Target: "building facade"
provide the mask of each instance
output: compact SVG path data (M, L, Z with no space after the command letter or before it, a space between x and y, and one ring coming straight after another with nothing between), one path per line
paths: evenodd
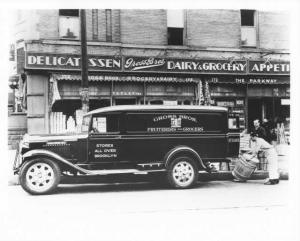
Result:
M159 104L194 105L207 104L228 107L231 114L239 115L240 125L244 130L250 128L254 119L266 118L289 125L290 109L289 105L290 91L289 34L289 14L285 12L273 12L254 10L208 10L204 9L182 10L144 10L90 9L86 11L89 77L89 110L111 105L132 104L142 105ZM74 130L80 121L81 97L80 17L77 9L35 10L19 11L16 18L15 39L15 51L17 67L17 76L20 76L19 91L27 119L27 132L35 134L64 132L70 128Z

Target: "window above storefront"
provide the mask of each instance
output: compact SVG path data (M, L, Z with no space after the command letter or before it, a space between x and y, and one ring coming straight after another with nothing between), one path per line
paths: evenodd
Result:
M76 40L79 39L79 10L77 9L60 9L59 12L59 37L62 39L72 39Z
M183 45L183 41L184 23L184 10L167 10L167 18L168 36L168 45Z
M257 36L256 31L255 10L242 10L240 11L241 15L241 45L245 47L256 47L256 40Z

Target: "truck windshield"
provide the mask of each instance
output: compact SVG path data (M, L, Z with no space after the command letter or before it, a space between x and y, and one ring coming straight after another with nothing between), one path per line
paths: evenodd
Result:
M89 128L90 121L91 117L89 114L88 116L84 116L83 118L81 130L83 132L88 132Z

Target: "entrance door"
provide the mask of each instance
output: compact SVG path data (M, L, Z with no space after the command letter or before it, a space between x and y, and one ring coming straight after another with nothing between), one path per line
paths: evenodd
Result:
M256 118L257 119L261 120L262 116L262 100L260 99L248 99L248 130L254 129L253 128L253 122Z

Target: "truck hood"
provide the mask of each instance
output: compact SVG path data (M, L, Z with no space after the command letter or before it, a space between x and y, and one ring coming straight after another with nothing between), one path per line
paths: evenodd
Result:
M26 143L42 142L55 141L76 141L79 139L84 139L88 137L88 134L86 133L81 133L77 134L49 134L37 135L33 135L25 134L23 138L23 142Z

